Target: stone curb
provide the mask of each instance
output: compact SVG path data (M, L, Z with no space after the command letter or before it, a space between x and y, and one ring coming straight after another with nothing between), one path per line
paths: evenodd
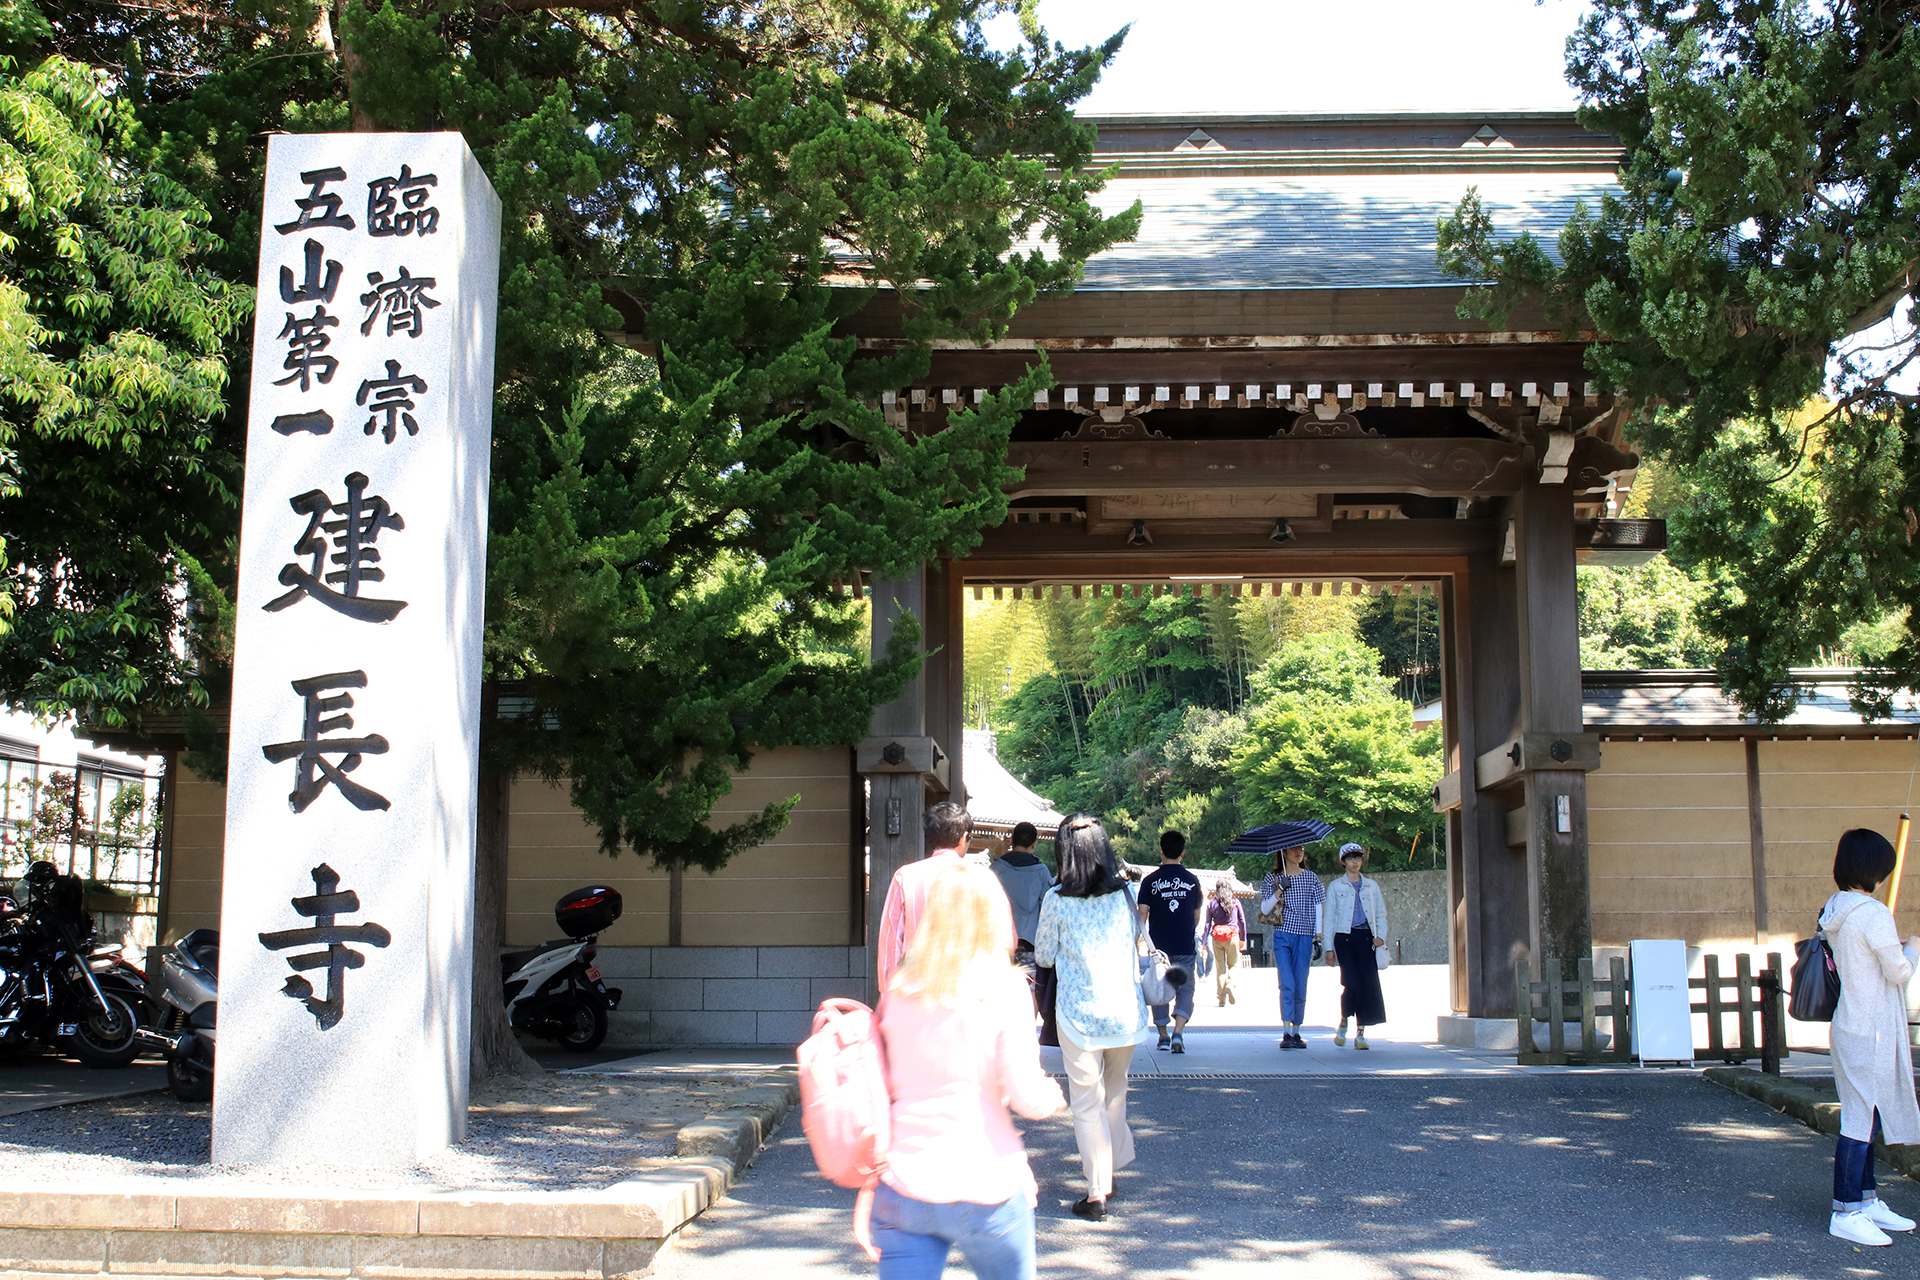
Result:
M1765 1074L1748 1067L1707 1067L1702 1074L1708 1081L1759 1101L1776 1111L1798 1120L1817 1132L1839 1136L1841 1120L1841 1105L1835 1091ZM1920 1181L1920 1145L1876 1143L1875 1155L1901 1174Z
M723 1095L721 1110L678 1130L676 1156L652 1162L615 1186L595 1191L314 1195L279 1188L201 1193L89 1186L58 1190L0 1182L0 1274L286 1277L459 1277L475 1280L630 1280L650 1273L654 1256L689 1221L726 1193L799 1099L797 1067L763 1073L752 1085Z

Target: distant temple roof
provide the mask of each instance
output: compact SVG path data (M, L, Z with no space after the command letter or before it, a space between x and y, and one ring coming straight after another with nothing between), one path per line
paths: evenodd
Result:
M1582 673L1585 727L1592 732L1651 729L1694 737L1707 730L1759 732L1816 731L1822 736L1844 729L1892 728L1900 736L1910 736L1920 724L1920 699L1910 690L1895 695L1892 719L1867 723L1850 707L1848 685L1859 673L1848 669L1796 669L1792 674L1801 701L1793 713L1777 725L1761 725L1724 695L1715 672L1707 670L1589 671Z
M996 737L991 730L965 729L963 747L963 765L968 807L977 834L1005 836L1020 822L1033 822L1042 839L1051 840L1064 816L1053 809L1049 800L1034 793L1005 769L998 759Z
M1618 143L1580 128L1572 113L1537 113L1086 117L1099 131L1095 163L1119 165L1119 174L1093 200L1110 215L1141 201L1144 216L1139 236L1090 259L1078 291L1460 287L1436 263L1436 223L1452 212L1470 187L1477 188L1503 238L1528 231L1552 254L1560 232L1581 201L1596 214L1603 195L1617 189Z

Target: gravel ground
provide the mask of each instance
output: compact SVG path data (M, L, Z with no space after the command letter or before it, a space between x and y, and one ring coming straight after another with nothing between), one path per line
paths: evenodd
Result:
M722 1097L742 1083L738 1080L545 1076L497 1079L477 1090L471 1100L467 1139L413 1168L376 1172L308 1166L271 1169L210 1164L211 1107L181 1104L163 1092L0 1117L0 1178L42 1185L124 1183L201 1188L287 1185L318 1193L327 1189L435 1191L565 1190L602 1188L675 1153L675 1133L683 1125L719 1109Z

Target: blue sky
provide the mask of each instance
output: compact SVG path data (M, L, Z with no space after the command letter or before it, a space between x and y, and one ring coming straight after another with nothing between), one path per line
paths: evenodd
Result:
M1577 0L1320 0L1040 0L1040 18L1053 38L1071 46L1095 43L1131 22L1127 44L1079 111L1089 114L1415 111L1420 110L1569 109L1577 104L1563 74L1565 41L1586 8Z

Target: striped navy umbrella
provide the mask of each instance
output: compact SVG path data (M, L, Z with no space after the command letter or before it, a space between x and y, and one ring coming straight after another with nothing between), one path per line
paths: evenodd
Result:
M1270 855L1283 849L1307 845L1327 837L1333 830L1332 825L1316 818L1273 823L1244 832L1228 845L1225 852L1231 854L1255 854Z

